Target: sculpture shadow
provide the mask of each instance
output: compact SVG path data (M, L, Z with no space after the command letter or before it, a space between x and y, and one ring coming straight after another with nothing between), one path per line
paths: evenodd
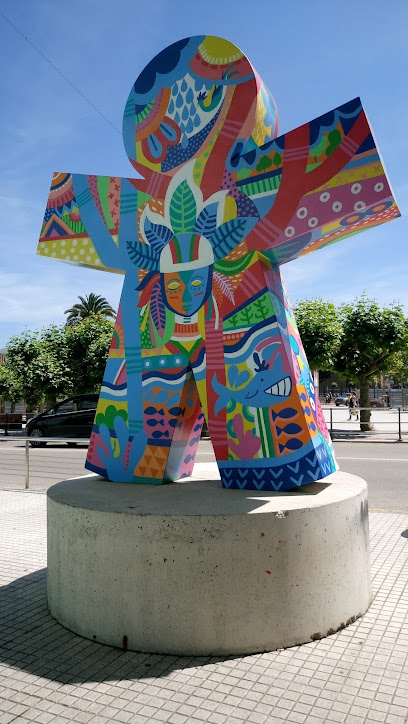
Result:
M194 668L213 663L238 660L246 655L206 656L183 656L127 651L87 639L65 628L52 617L48 609L46 584L47 569L43 568L22 577L0 588L0 661L6 665L61 684L77 684L123 680L137 680L168 677L173 671ZM280 493L268 492L268 496L297 497L301 495L320 495L331 483L316 482L296 490ZM240 496L244 512L253 511L264 504L261 491L245 491L245 496ZM207 481L210 486L221 490L219 480ZM287 516L283 511L278 511L277 517ZM224 491L230 496L239 491ZM129 486L123 486L124 490L129 491Z
M0 588L1 613L0 620L0 660L3 664L58 683L78 685L93 682L98 683L122 680L138 680L167 677L174 671L198 667L208 664L239 659L243 656L184 656L142 653L127 651L89 640L66 629L52 617L48 610L46 586L47 569L43 568L20 578Z

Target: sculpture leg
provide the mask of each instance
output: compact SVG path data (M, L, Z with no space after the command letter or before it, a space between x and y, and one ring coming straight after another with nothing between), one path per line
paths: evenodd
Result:
M106 378L113 370L114 364L109 359L90 444L86 467L115 482L146 483L159 484L174 481L179 477L191 474L204 417L191 369L187 367L174 369L170 365L171 355L151 355L142 358L143 371L141 377L143 393L143 412L141 421L145 443L137 448L137 458L132 461L129 455L129 447L132 441L127 424L127 397L125 368L122 361L124 393L119 401L106 399L107 384ZM121 388L120 377L116 381L116 391ZM120 439L122 432L124 436L125 454Z
M133 482L167 483L191 474L204 418L201 408L196 385L190 368L173 369L168 365L166 371L159 369L164 356L149 357L143 359L144 366L149 363L149 373L144 368L143 381L144 412L143 421L144 429L147 435L147 444L142 456L133 473ZM150 370L154 364L160 377Z
M263 273L265 293L246 303L224 320L224 352L226 385L220 383L219 375L212 375L212 394L216 393L215 413L226 413L228 458L216 456L224 487L270 490L288 490L320 479L337 470L333 449L292 312L278 267L271 269L259 263L257 273Z
M86 467L114 482L147 483L158 484L175 480L181 474L186 474L193 464L195 448L198 443L197 425L202 426L201 408L188 357L180 353L173 354L163 345L160 355L154 349L142 349L139 324L139 311L136 305L135 290L138 281L128 274L125 282L108 359L89 446Z

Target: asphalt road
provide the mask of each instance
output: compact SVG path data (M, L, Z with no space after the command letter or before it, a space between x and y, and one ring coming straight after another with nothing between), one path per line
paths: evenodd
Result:
M363 477L368 484L370 510L377 510L408 513L408 443L391 442L387 443L346 441L335 441L335 449L341 470ZM80 445L75 448L70 448L64 443L53 443L44 448L34 449L30 447L30 489L40 491L61 480L86 474L84 463L87 449L85 445ZM25 446L23 442L11 437L7 439L0 437L0 489L24 489L24 472ZM197 462L211 462L215 461L210 441L202 441L197 456Z

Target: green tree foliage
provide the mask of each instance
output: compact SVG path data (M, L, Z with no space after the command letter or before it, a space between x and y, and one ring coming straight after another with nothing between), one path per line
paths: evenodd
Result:
M70 308L63 312L68 315L66 324L69 326L92 315L99 315L105 317L112 318L116 318L116 313L105 298L99 295L92 293L83 297L79 295L80 302L75 304Z
M295 315L310 366L314 368L336 372L345 379L354 379L360 389L360 401L362 407L369 407L369 382L379 373L395 372L397 365L403 366L408 354L408 321L400 305L392 304L387 307L381 307L375 299L370 299L364 294L352 304L338 306L317 299L301 302L295 306ZM361 430L371 430L371 414L369 410L361 410Z
M0 364L0 397L8 400L12 402L18 402L21 398L21 394L17 386L17 382L15 377L11 370L7 368L5 364Z
M99 392L103 377L114 327L114 323L103 317L94 315L87 318L82 322L65 328L65 334L66 356L69 364L71 379L71 389L74 394L78 394L90 392Z
M0 394L6 399L14 402L23 399L30 405L34 407L45 401L50 405L57 400L69 395L87 392L99 392L102 380L114 326L113 322L100 315L91 315L78 324L71 326L61 326L53 325L39 332L26 331L21 335L12 337L7 345L5 364L0 366Z
M325 370L334 370L336 357L343 335L342 323L338 311L333 303L318 299L301 301L294 307L294 311L297 324L309 364L312 369Z
M381 307L375 299L369 299L364 293L360 299L356 299L354 303L349 305L343 305L340 309L343 331L343 339L338 351L336 361L336 371L344 377L352 377L357 380L360 391L360 402L362 407L369 407L369 382L377 373L386 373L390 371L395 362L395 355L405 350L408 343L408 320L404 315L402 307L395 303L387 307ZM370 418L371 414L369 410L361 410L361 430L371 430Z
M406 388L408 385L408 343L404 349L394 354L393 355L389 362L389 366L388 373L397 377L399 382Z
M20 335L12 337L7 346L4 369L6 376L6 388L4 392L4 397L13 401L24 399L28 404L35 406L45 399L53 400L58 393L64 389L67 379L63 356L59 357L54 354L47 338L43 339L40 333L27 330ZM51 329L47 331L51 334Z

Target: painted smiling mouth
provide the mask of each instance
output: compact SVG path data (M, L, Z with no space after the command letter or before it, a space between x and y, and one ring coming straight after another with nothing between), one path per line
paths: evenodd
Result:
M264 393L276 396L286 397L290 394L291 390L291 379L287 376L281 380L277 383L266 389Z

